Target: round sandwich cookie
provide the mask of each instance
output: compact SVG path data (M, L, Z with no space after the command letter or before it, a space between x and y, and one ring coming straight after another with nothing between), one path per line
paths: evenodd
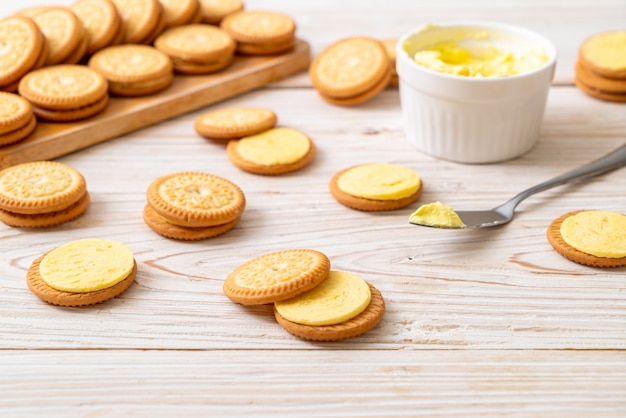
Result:
M559 254L568 259L579 264L595 267L606 268L621 267L626 266L626 215L620 213L600 210L581 210L567 213L551 222L547 230L546 236L549 243Z
M158 0L112 0L119 12L125 29L123 43L128 44L140 44L153 34L158 25L163 14L163 8Z
M30 18L23 16L12 16L0 20L0 37L3 45L0 51L0 90L5 91L16 91L17 84L23 75L32 69L40 58L46 41L38 26Z
M0 137L8 133L23 127L29 123L33 116L32 106L29 101L16 94L4 92L0 92Z
M226 141L260 133L268 130L274 127L277 122L277 115L270 109L259 107L236 107L214 110L201 115L195 120L194 128L198 134L209 139L216 140Z
M316 148L312 140L305 134L295 129L283 127L276 127L257 134L230 141L227 146L227 155L233 164L242 170L250 173L264 175L278 175L296 171L306 166L313 160L316 153Z
M33 114L27 123L21 127L14 130L0 135L0 147L16 143L25 139L36 129L37 121L35 115Z
M314 288L293 298L275 302L274 307L275 318L282 327L293 335L306 340L319 341L337 341L359 336L373 329L381 320L385 311L385 304L381 293L376 288L359 277L347 272L331 270L327 278Z
M245 197L241 189L229 180L212 174L200 172L180 172L166 175L158 178L150 184L146 193L147 203L143 214L145 223L157 233L172 239L189 240L196 240L214 237L222 234L233 228L237 223L245 208Z
M36 14L33 18L34 22L38 25L46 40L49 49L45 65L54 65L64 63L67 58L76 50L86 51L86 44L83 48L81 44L85 38L85 31L82 23L69 7L49 7L40 13ZM76 62L80 60L81 57Z
M340 171L333 176L329 185L330 194L340 203L353 209L364 211L383 211L399 209L407 206L418 199L422 191L422 182L420 176L413 170L397 164L387 164L374 163L359 165Z
M9 225L17 227L39 228L57 225L70 221L84 213L89 205L89 198L84 177L75 169L65 164L51 161L40 161L19 164L0 171L0 220Z
M611 94L626 94L626 79L613 79L600 76L587 69L579 62L575 65L576 80L592 89Z
M600 76L615 79L626 79L626 31L613 31L596 34L586 39L579 48L579 56L578 60L583 67Z
M626 93L620 93L611 91L603 90L597 87L591 85L586 81L584 80L584 76L577 74L574 81L576 86L583 92L590 96L601 100L613 102L622 103L626 102Z
M237 43L238 52L248 54L255 54L259 55L280 53L292 48L295 42L295 37L296 25L292 18L284 14L275 12L263 11L242 11L230 14L224 18L219 26L230 35Z
M122 44L123 45L109 46L99 51L88 60L88 67L98 72L108 80L110 94L121 96L138 96L150 94L163 90L171 84L174 78L173 65L171 59L165 54L153 47L148 45Z
M121 32L122 26L122 19L114 3L110 0L77 0L70 8L82 23L84 27L86 34L85 38L87 42L86 50L84 55L90 56L99 50L107 46L112 45L117 35Z
M105 78L97 72L83 65L75 65L64 64L45 67L28 73L19 83L18 90L20 95L31 102L34 112L39 118L55 122L65 122L83 119L93 116L103 110L108 102L108 84Z
M320 97L330 103L339 105L352 106L360 104L374 97L388 85L391 78L392 71L388 54L383 45L380 41L365 37L354 37L340 40L329 46L314 58L309 71L310 78Z
M54 249L34 260L29 269L26 276L27 285L34 294L47 303L60 306L75 307L92 305L112 299L126 291L133 282L137 273L137 266L132 249L120 242L106 239L88 238L70 242Z
M170 28L184 25L192 23L197 19L199 22L201 15L200 16L201 9L199 0L160 0L161 5L163 6L166 25L166 28Z
M393 39L385 39L381 41L386 51L390 61L391 73L391 77L388 85L396 88L399 84L399 77L396 68L396 49L397 39Z
M326 255L316 250L306 249L292 249L267 253L247 261L239 266L228 275L223 284L223 290L226 296L234 302L245 305L259 305L277 302L294 297L319 285L328 275L330 271L330 261Z
M225 17L233 13L241 11L244 9L244 4L242 0L199 0L201 8L201 21L208 24L219 25Z
M175 72L186 74L206 74L219 71L233 62L236 45L233 39L228 34L217 27L206 24L190 24L165 30L154 42L155 47L172 58Z

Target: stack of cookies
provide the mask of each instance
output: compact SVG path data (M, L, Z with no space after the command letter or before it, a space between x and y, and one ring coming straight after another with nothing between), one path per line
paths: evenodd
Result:
M575 69L576 75L575 84L584 92L593 97L603 100L617 102L626 102L626 31L615 31L598 34L590 37L583 42L579 50L579 54Z
M62 224L76 218L85 212L89 205L90 200L84 177L75 169L62 163L46 161L19 164L0 171L0 220L6 224L15 227L40 228Z
M146 193L147 203L144 208L143 215L144 220L149 227L159 234L168 238L183 240L198 240L218 236L232 229L238 222L245 208L245 196L239 187L227 179L211 174L200 172L179 172L160 177L150 184Z
M81 120L92 116L104 110L109 100L107 81L97 72L83 65L72 65L67 64L46 67L30 72L21 79L18 88L19 94L32 104L34 113L41 119L56 122L67 122Z
M189 24L165 30L154 42L154 47L169 56L173 62L174 72L182 74L208 74L222 70L233 62L236 44L232 37L222 30L215 26L204 24Z
M228 275L223 284L223 290L226 296L233 301L245 305L256 305L273 304L275 318L282 327L292 334L303 339L317 341L337 341L355 337L363 334L374 328L381 320L385 310L384 300L381 294L376 288L359 277L347 272L332 270L328 257L319 251L308 249L296 249L267 253L243 263Z
M3 146L15 143L24 139L32 133L36 126L36 119L31 105L28 101L16 94L4 92L0 92L0 146Z
M293 19L286 15L277 12L261 11L240 11L226 16L220 23L220 27L232 37L237 43L237 52L242 54L253 55L265 55L282 53L292 49L295 44L295 37L296 25Z
M309 73L313 85L322 99L332 104L344 106L354 106L370 100L388 86L392 76L392 65L386 49L380 41L365 37L355 37L341 40L329 46L316 56L311 65Z
M0 38L2 42L3 55L0 61L0 91L11 92L16 92L21 78L30 71L42 67L47 57L47 43L40 29L30 18L22 16L13 16L0 20Z

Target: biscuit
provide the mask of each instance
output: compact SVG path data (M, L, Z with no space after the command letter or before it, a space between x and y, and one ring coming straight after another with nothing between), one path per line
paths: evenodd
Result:
M41 56L41 52L45 44L45 39L39 28L31 18L20 16L14 16L0 20L0 38L3 44L3 54L0 63L0 90L9 91L16 91L12 89L21 78L25 74L35 65Z
M605 91L589 85L578 75L577 75L574 81L576 86L582 91L590 96L601 100L622 103L626 102L626 93L620 93Z
M167 23L165 14L164 9L160 3L159 3L158 7L158 11L157 20L155 25L150 33L144 38L137 43L147 45L152 45L154 41L166 28Z
M199 0L160 0L161 5L163 6L166 25L166 29L191 23L199 15L201 8Z
M3 135L15 130L23 127L30 122L33 115L32 107L30 102L18 95L4 92L0 92L0 135Z
M85 54L83 55L90 56L99 50L112 44L116 36L120 32L122 20L115 4L110 0L77 0L70 8L83 24L85 30L87 43Z
M124 45L109 46L99 51L88 60L88 67L98 72L109 81L109 94L124 96L137 96L155 93L168 87L172 82L174 77L172 61L168 56L155 48L147 45L123 44Z
M112 0L116 6L121 17L125 29L123 42L127 44L135 44L142 43L154 30L159 23L160 14L163 14L163 9L158 0Z
M352 105L361 103L372 98L386 87L391 77L391 67L388 55L382 43L374 39L363 37L354 37L340 40L330 45L314 58L309 71L311 82L322 98L335 104L341 104Z
M23 214L11 212L0 209L0 221L10 226L22 228L45 228L63 224L75 219L84 213L88 209L90 202L90 194L86 191L78 201L64 209L58 211L48 212L44 212L37 214Z
M102 111L108 102L108 84L105 78L97 72L83 65L75 65L64 64L60 65L49 66L30 72L21 79L18 89L20 95L31 102L34 112L39 118L54 121L65 122L82 119L92 116Z
M194 127L197 133L202 136L210 139L219 140L224 140L237 139L262 132L272 128L277 124L277 115L271 110L266 108L256 107L237 107L235 108L228 108L211 111L203 114L198 117L195 122Z
M281 127L273 128L257 134L230 141L227 146L227 155L233 164L242 170L255 174L266 175L278 175L296 171L306 166L313 160L316 153L316 147L308 136L294 129Z
M295 38L293 39L276 43L259 44L251 43L237 42L237 53L244 55L268 55L279 54L284 53L292 49L295 45Z
M626 79L626 31L613 31L611 32L599 33L588 38L582 43L579 49L579 61L583 67L588 69L600 76L609 78L622 79Z
M370 303L365 310L358 315L344 322L332 325L318 326L305 325L292 322L282 317L275 308L274 313L278 323L288 332L300 338L307 340L325 342L338 341L356 337L366 333L378 325L384 315L385 309L384 300L381 293L372 285L368 283L371 294L371 299Z
M200 14L202 22L215 25L219 25L224 18L230 14L244 10L244 4L242 0L199 0L200 4Z
M291 298L313 288L322 282L328 275L330 271L330 262L327 256L319 251L307 249L294 249L263 254L244 263L231 272L224 281L223 290L228 298L237 303L247 305L257 305L271 303Z
M16 143L26 138L35 130L37 123L36 117L33 114L27 123L23 126L12 131L0 134L0 147Z
M149 227L158 233L169 238L188 240L195 240L213 237L223 234L235 226L243 213L246 203L244 194L239 187L230 181L218 176L201 172L179 172L160 177L151 183L146 193L147 203L143 213L144 220Z
M611 94L622 94L626 93L626 79L613 79L600 76L587 69L578 61L575 67L576 78L579 82L592 89Z
M56 65L64 62L70 55L74 51L79 47L85 36L85 32L82 23L69 7L48 7L47 9L35 15L33 19L40 29L44 36L49 49L47 57L45 61L45 65Z
M126 245L112 240L98 239L82 239L65 244L50 251L34 260L27 272L26 279L29 289L37 296L45 302L55 305L73 307L93 305L115 298L125 292L135 279L137 272L137 265L132 252Z
M190 24L169 29L160 35L154 42L155 47L172 58L175 71L181 73L204 74L221 70L230 64L233 60L236 45L233 39L228 34L217 27L205 24Z
M190 241L206 239L216 237L229 231L236 226L240 219L238 218L220 225L204 227L189 227L172 224L164 218L156 213L150 205L146 204L143 211L143 218L145 223L154 231L167 238Z
M559 254L571 261L584 265L603 268L621 267L626 266L626 228L622 228L626 223L626 215L612 212L598 211L574 211L565 214L552 221L547 230L546 235L548 241ZM567 230L570 235L573 231L573 236L563 236L563 224L572 222ZM580 239L577 234L585 234L588 241ZM600 252L592 250L596 247L601 248ZM611 253L606 255L607 251Z
M388 85L396 88L399 84L399 77L396 68L396 49L397 39L385 39L381 41L381 42L385 48L390 61L391 71L391 77Z
M239 49L241 45L248 46L244 53L251 54L271 54L291 48L295 39L296 25L292 18L282 13L263 11L242 11L230 14L221 21L220 27L230 35L238 44L238 52L244 52Z
M421 194L423 186L420 176L409 168L394 164L363 164L340 171L333 176L329 184L330 193L338 202L353 209L364 211L383 211L399 209L407 206L417 200Z

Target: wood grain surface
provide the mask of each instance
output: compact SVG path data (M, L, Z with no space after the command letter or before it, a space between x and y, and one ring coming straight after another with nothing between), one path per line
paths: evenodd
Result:
M328 43L346 36L367 33L377 37L393 37L424 21L471 18L517 23L541 31L559 45L558 75L549 95L540 141L521 158L497 164L467 165L438 160L416 151L405 135L398 90L389 88L364 105L350 108L327 105L312 88L306 72L208 105L57 158L83 172L93 202L85 214L71 223L40 231L0 226L0 417L236 416L261 417L626 417L626 268L600 270L575 264L556 254L545 238L546 227L558 216L576 209L600 209L626 213L626 169L539 193L520 204L514 221L499 228L457 231L410 226L407 216L421 204L439 200L457 209L491 209L526 188L598 158L626 142L626 105L595 100L573 86L573 67L579 42L597 30L624 27L626 12L623 0L573 1L464 2L445 0L430 4L405 1L304 1L250 0L247 8L284 11L297 19L298 37L310 44L313 57ZM336 343L310 343L293 337L276 323L270 306L246 307L234 304L220 290L224 279L236 266L262 253L289 248L311 248L325 252L334 268L358 274L381 290L388 309L380 325L364 336ZM46 251L70 240L97 236L122 241L134 251L139 268L135 284L119 298L90 308L58 308L40 301L26 287L25 274L32 261ZM221 237L197 242L180 242L162 238L147 227L141 217L147 186L158 176L182 170L206 171L227 178L243 188L248 203L238 226ZM266 106L277 112L279 125L301 130L314 141L319 152L310 166L285 176L258 176L238 170L227 158L224 145L199 137L192 128L195 120L207 110L241 106ZM337 170L367 162L400 163L421 174L425 190L417 203L401 211L364 213L341 206L328 192L328 182ZM21 5L1 3L0 10L10 13Z

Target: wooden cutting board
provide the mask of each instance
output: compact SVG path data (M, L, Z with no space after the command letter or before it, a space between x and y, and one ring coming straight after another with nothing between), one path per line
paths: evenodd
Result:
M112 97L105 111L89 119L71 123L56 123L38 122L36 129L28 138L18 143L0 148L0 169L24 162L52 159L162 121L257 88L307 69L310 63L310 48L307 42L298 39L292 52L273 56L236 56L233 65L215 74L196 76L176 76L172 85L162 92L144 97L132 98L120 98Z

